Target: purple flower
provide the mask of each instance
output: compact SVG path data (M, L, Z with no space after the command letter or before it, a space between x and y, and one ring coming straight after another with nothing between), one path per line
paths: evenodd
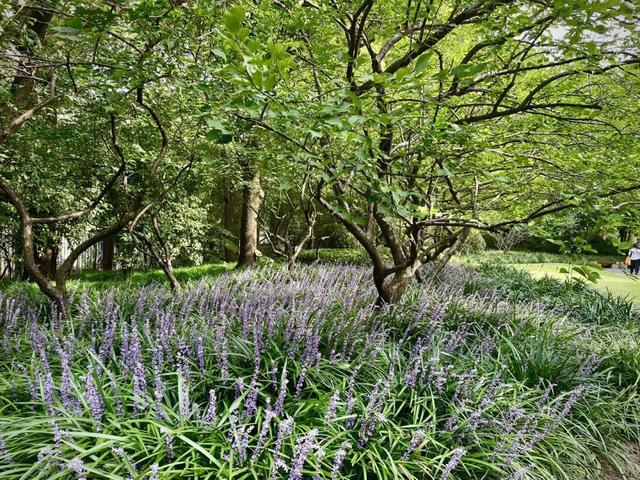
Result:
M595 354L592 354L586 358L582 364L579 370L578 375L581 380L584 380L593 374L597 370L603 360Z
M202 336L200 335L197 339L197 345L196 349L197 355L197 360L198 366L201 372L205 372L205 363L204 344L204 340Z
M165 438L165 444L167 451L167 456L169 460L172 460L174 456L173 442L172 441L171 432L165 427L160 427L160 432Z
M277 388L278 384L277 375L278 369L277 365L273 360L272 362L271 377L272 385L272 389L275 391Z
M151 465L148 478L150 480L159 480L159 464L155 463Z
M340 394L337 390L331 397L328 404L327 409L325 416L325 421L331 421L335 419L337 410L337 405L340 399Z
M287 391L287 386L288 382L286 369L283 369L278 395L275 406L274 411L277 416L281 416L284 411L284 406L285 398Z
M461 448L456 448L452 453L451 459L449 461L445 466L440 477L440 480L446 480L459 463L464 455L467 453L465 449Z
M79 403L74 394L74 388L72 380L71 364L72 360L71 345L69 341L65 348L59 346L58 351L62 369L61 376L60 395L63 406L71 412L78 413L80 409Z
M261 427L257 444L251 458L251 462L254 463L257 461L266 441L267 435L269 431L270 424L275 415L269 406L268 406L266 410L264 419Z
M182 355L179 355L178 364L179 362L179 371L178 369L180 391L179 400L179 412L182 419L188 419L191 413L190 408L189 392L190 374L188 364Z
M41 463L41 462L48 461L52 456L56 456L60 454L57 448L54 448L49 445L46 446L40 449L37 455L37 461Z
M302 390L304 383L305 378L307 369L306 367L303 367L299 377L296 383L295 390L295 398L298 402L299 401L301 396Z
M378 382L374 387L369 397L368 403L362 416L360 424L358 445L360 448L364 448L370 438L376 431L378 422L383 419L382 413L385 397L388 392L389 382L391 374L384 383Z
M467 403L470 399L471 387L474 382L477 378L477 373L476 369L473 369L468 372L457 376L458 380L457 384L456 389L452 398L452 402L456 405L461 406Z
M125 372L130 368L129 365L130 356L129 347L129 333L127 324L123 322L122 329L120 348L120 353L121 363Z
M340 446L335 455L334 460L332 467L332 473L331 480L337 480L343 465L344 460L347 454L347 451L351 448L351 444L348 442L343 442Z
M153 349L153 361L152 359L154 375L154 395L156 406L156 419L163 421L167 419L167 418L163 408L164 390L164 386L161 375L163 361L162 356L162 350L155 346Z
M242 377L238 377L235 382L235 394L236 398L241 396L242 393L245 388L245 383L243 378Z
M76 478L79 480L87 480L86 471L83 461L79 457L75 457L67 463L67 467L76 474Z
M413 433L413 435L410 442L408 447L402 458L403 460L407 460L412 452L420 445L425 436L425 432L422 428Z
M345 412L346 419L345 426L348 428L352 428L355 423L355 417L351 417L352 413L354 407L356 402L355 389L355 380L360 367L359 365L354 371L350 378L348 386L347 391L346 414Z
M95 383L93 369L93 367L89 367L86 376L84 377L85 385L85 389L86 400L94 420L98 425L98 430L100 427L100 423L104 410L104 403L101 395Z
M236 452L236 457L240 464L245 463L249 441L249 435L253 427L249 425L239 425L239 419L235 409L235 408L229 412L229 418L230 428L228 434L228 438L231 444L232 449Z
M545 389L538 402L539 405L545 405L553 391L556 386L556 384L549 384Z
M130 365L133 371L133 394L136 399L134 407L140 413L146 406L146 390L145 367L142 360L142 354L140 341L138 332L136 327L134 325L131 331L129 347L130 359Z
M469 329L469 324L463 322L458 328L458 329L449 336L443 347L443 351L446 353L452 353L461 344L462 344L468 335Z
M3 340L3 349L8 353L10 346L10 338L17 325L21 307L15 299L7 298L4 304L4 309L2 303L2 299L0 296L0 314L4 312L4 315L0 315L0 319L2 320L4 325Z
M274 464L271 476L273 479L281 468L287 471L287 467L281 456L281 452L284 440L293 431L294 419L288 416L286 419L280 422L275 446L273 452Z
M422 357L424 350L422 343L423 339L419 339L414 346L410 355L408 364L412 367L405 373L404 381L407 386L414 387L416 386L418 374L420 370L422 363Z
M110 357L113 345L114 338L117 325L118 311L118 307L114 302L114 292L112 289L107 296L105 307L107 314L106 326L101 346L100 345L99 357L102 363L106 364L107 359Z
M255 415L257 408L258 392L257 383L256 372L249 386L249 391L245 399L244 406L243 418L247 420L251 419Z
M227 381L229 377L228 360L228 348L226 334L224 328L221 327L218 331L217 336L220 341L216 343L216 348L218 360L219 367L221 371L221 376L223 381Z
M526 472L527 474L528 469L525 467L523 467L514 472L515 473L511 476L510 480L521 480L524 476Z
M206 410L204 416L204 422L206 426L212 426L215 422L217 414L216 413L217 407L217 403L216 394L214 389L209 389L209 402Z
M78 316L81 326L86 325L90 320L89 296L87 290L84 290L81 295L79 305L78 312Z
M291 471L289 476L289 480L302 480L303 476L302 471L307 457L310 452L317 447L315 440L318 433L318 429L313 429L297 440L294 455Z

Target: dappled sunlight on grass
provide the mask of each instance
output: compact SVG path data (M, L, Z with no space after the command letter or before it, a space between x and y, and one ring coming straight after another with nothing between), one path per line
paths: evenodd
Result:
M627 297L637 303L640 303L640 277L632 277L625 272L620 270L614 270L604 269L600 271L601 277L594 286L599 289L608 291L615 295L623 297ZM565 273L561 273L560 269L565 268L569 269L570 265L565 263L531 263L529 264L518 264L513 266L528 272L533 276L537 278L548 276L562 280L568 279L569 275ZM579 277L574 274L574 278Z

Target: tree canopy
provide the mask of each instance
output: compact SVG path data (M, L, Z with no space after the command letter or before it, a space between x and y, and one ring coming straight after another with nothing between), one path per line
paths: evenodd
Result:
M237 2L142 0L122 2L8 2L3 6L0 99L3 111L0 139L0 181L3 222L20 233L25 266L38 285L54 299L66 296L64 283L77 257L90 246L124 229L161 264L194 243L206 243L206 235L231 228L215 211L228 212L228 200L244 204L240 231L230 237L262 229L274 251L290 258L314 238L318 214L332 219L354 237L370 256L380 304L396 301L424 264L432 262L435 276L473 231L498 231L573 209L603 212L602 222L613 228L626 218L621 206L635 203L640 185L640 163L637 158L639 111L637 7L628 1L438 0L287 1ZM76 242L52 282L37 264L38 250L65 237ZM241 255L249 264L259 238L240 243ZM289 224L297 224L297 234L289 234Z

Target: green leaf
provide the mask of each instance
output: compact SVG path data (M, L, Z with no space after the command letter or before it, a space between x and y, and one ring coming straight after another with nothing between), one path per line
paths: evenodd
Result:
M342 121L339 117L335 116L332 116L324 118L325 123L326 123L333 126L342 126Z
M240 30L242 21L245 14L245 10L241 7L232 7L223 17L223 22L228 31L233 34L237 34Z
M414 70L416 74L420 73L425 70L426 67L432 55L431 51L425 53L418 57L415 64L415 68Z

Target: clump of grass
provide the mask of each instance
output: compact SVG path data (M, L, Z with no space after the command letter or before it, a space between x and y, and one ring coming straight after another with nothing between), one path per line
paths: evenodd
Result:
M500 281L451 267L437 285L414 285L401 304L378 311L372 307L375 296L365 267L323 266L296 270L268 268L224 274L191 286L175 296L159 285L75 293L71 320L52 318L46 305L26 297L0 297L0 317L4 340L0 346L0 477L10 479L43 478L189 478L462 479L479 478L582 479L595 478L604 459L622 473L639 473L629 454L630 443L640 440L637 356L606 351L601 343L601 325L589 329L565 316L550 315L535 302L515 301L494 287Z

